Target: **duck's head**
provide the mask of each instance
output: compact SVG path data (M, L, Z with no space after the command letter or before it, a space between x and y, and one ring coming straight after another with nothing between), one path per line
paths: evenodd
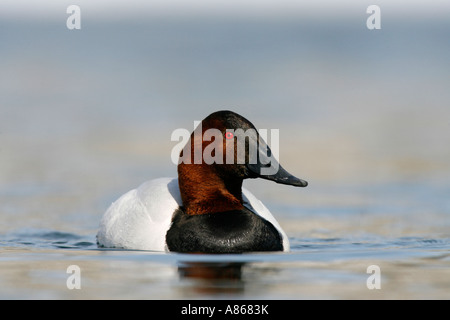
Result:
M300 187L306 187L309 183L292 175L281 166L266 143L252 123L238 114L231 111L219 111L211 114L200 123L194 131L186 145L181 152L178 168L179 185L184 207L188 214L200 214L242 209L242 185L243 179L252 178L262 178L278 183Z

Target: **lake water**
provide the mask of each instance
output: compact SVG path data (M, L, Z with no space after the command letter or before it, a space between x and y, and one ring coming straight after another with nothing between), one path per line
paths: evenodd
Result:
M65 6L61 17L48 17L41 11L26 17L0 15L0 299L335 299L450 299L450 60L450 22L432 10L420 15L406 11L395 15L384 9L381 30L368 31L364 5L325 18L308 12L245 15L161 14L147 11L122 17L83 5L82 30L69 31L65 25ZM267 205L291 239L291 253L225 255L194 255L98 249L94 241L100 218L111 202L148 179L176 175L176 167L169 159L175 143L169 137L176 128L193 129L194 122L219 109L231 109L251 120L257 128L280 129L280 163L291 173L310 182L309 187L300 189L260 180L246 181L244 185ZM77 265L81 273L81 289L67 289L68 266ZM369 289L367 283L369 267L378 266L381 289Z

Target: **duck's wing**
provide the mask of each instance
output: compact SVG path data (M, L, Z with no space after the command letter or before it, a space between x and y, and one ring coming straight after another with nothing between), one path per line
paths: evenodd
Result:
M242 188L243 198L245 208L246 206L250 210L254 212L264 219L270 222L279 232L282 238L283 244L283 251L288 252L290 249L290 245L289 240L286 234L272 214L262 202L258 199L246 188Z
M97 236L97 242L100 247L133 249L138 250L166 251L166 242L165 238L167 231L170 227L173 213L182 203L178 185L178 179L174 178L161 178L153 180L147 181L137 188L130 191L123 195L108 208L101 220L99 230Z

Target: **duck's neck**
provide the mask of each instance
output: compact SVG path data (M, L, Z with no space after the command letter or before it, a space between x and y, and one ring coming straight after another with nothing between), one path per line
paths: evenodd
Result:
M221 177L215 172L213 166L202 164L180 164L178 167L178 172L179 186L185 212L190 215L196 215L235 210L243 210L242 191L242 184L243 180L234 178Z

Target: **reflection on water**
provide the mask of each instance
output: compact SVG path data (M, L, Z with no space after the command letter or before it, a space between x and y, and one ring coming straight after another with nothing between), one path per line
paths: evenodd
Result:
M245 289L245 282L242 278L242 267L246 264L242 262L190 262L184 261L179 263L178 270L181 280L191 280L189 288L197 294L206 295L235 294L243 293Z

